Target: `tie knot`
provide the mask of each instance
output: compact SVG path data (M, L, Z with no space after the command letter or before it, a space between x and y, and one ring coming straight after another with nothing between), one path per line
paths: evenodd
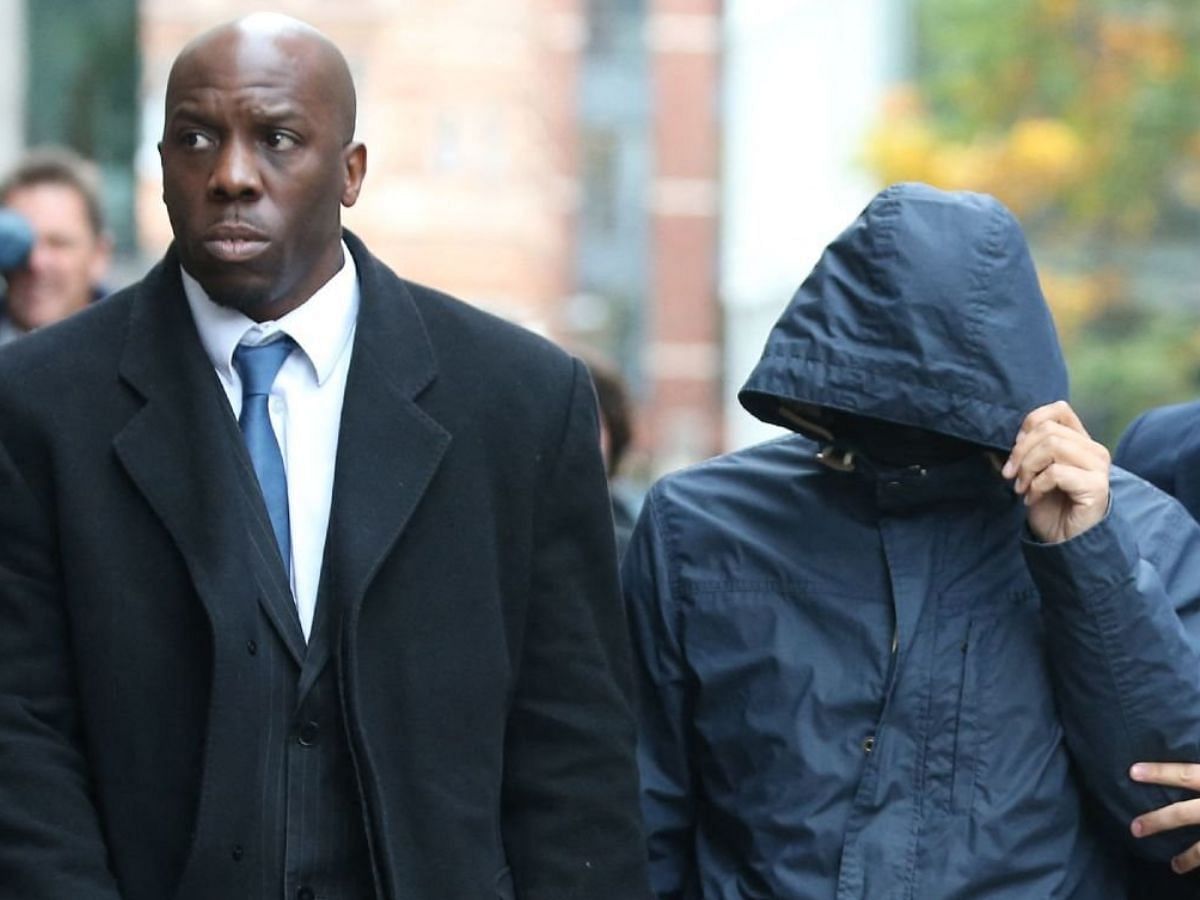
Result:
M233 363L243 381L243 396L268 395L279 370L296 345L291 338L286 336L278 340L258 345L239 344L233 352Z

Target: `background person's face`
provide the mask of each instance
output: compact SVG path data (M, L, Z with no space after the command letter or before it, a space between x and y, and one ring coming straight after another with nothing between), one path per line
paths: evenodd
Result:
M241 310L254 319L278 318L307 300L340 266L340 205L354 203L361 180L361 168L346 164L353 151L343 143L329 91L302 54L279 40L237 35L209 45L178 67L169 90L161 153L165 201L182 264L216 302Z
M36 240L26 267L6 274L8 285L6 313L19 328L29 330L54 323L84 308L90 301L94 287L102 279L108 263L109 251L107 239L93 231L84 198L73 187L63 184L48 183L16 188L7 196L4 205L25 217L33 229Z

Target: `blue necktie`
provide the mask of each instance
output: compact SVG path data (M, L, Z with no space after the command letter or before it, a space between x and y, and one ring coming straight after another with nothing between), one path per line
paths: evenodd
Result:
M261 345L238 345L233 354L233 363L242 379L243 397L239 424L259 482L285 569L290 569L291 555L287 484L283 458L270 420L268 404L271 387L282 365L295 347L293 339L285 338Z

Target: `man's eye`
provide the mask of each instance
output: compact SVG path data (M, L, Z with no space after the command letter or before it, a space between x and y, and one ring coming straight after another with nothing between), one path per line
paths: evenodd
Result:
M298 144L298 140L292 135L286 132L280 131L272 131L267 133L265 141L268 147L278 150L285 150L295 148Z
M207 135L197 131L188 131L180 134L180 142L183 147L190 149L206 149L212 146L213 142Z

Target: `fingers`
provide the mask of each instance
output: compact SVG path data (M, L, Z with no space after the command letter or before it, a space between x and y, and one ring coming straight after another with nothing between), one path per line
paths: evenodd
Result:
M1200 824L1200 799L1190 799L1171 804L1135 818L1131 824L1131 832L1137 837L1143 837L1187 826Z
M1185 826L1200 824L1200 798L1172 804L1136 818L1131 824L1131 832L1138 838ZM1169 787L1200 790L1200 765L1188 763L1136 763L1130 770L1131 779L1140 783L1153 784ZM1183 874L1200 868L1200 842L1172 859L1171 866L1175 872Z
M1103 473L1066 464L1054 462L1048 465L1037 474L1024 489L1018 488L1018 493L1023 493L1025 506L1033 506L1055 491L1060 491L1072 497L1079 508L1087 508L1100 505L1101 501L1107 502L1107 495L1104 490L1106 481Z
M1014 471L1008 477L1015 477L1014 489L1019 493L1025 493L1036 477L1054 464L1064 468L1076 468L1091 472L1106 473L1109 465L1109 455L1106 448L1087 437L1086 432L1081 433L1055 421L1045 421L1019 439L1010 458Z
M1138 762L1130 768L1130 778L1137 782L1200 791L1200 764L1172 762L1164 763L1152 763Z
M1018 433L1018 442L1021 436L1046 422L1056 422L1087 436L1087 432L1078 416L1069 404L1065 401L1060 400L1035 409L1027 415Z
M1057 440L1057 445L1064 448L1070 446L1087 447L1097 460L1107 467L1109 455L1103 445L1092 440L1074 410L1063 400L1034 409L1026 418L1019 431L1012 450L1002 472L1007 479L1019 476L1029 451L1040 446L1047 437L1054 436ZM1030 477L1018 483L1018 489L1022 490L1037 472L1046 467L1046 462L1042 457L1041 464L1028 473Z
M1171 868L1178 874L1184 874L1195 870L1200 864L1200 843L1193 845L1185 851L1175 857L1171 861Z
M1078 417L1067 403L1062 401L1035 409L1025 419L1010 455L1002 470L1003 476L1014 480L1014 491L1025 496L1027 505L1033 505L1054 490L1060 490L1082 503L1088 503L1092 499L1107 499L1107 481L1111 457L1106 447L1090 438Z

